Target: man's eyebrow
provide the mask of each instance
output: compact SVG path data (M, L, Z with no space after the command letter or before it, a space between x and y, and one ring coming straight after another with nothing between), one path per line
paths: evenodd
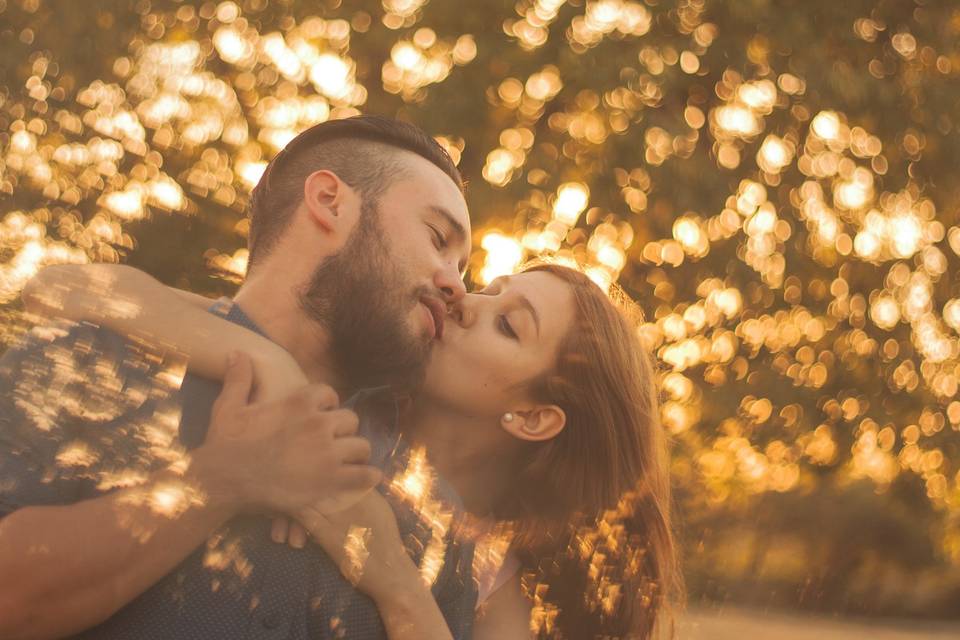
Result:
M451 227L453 235L455 235L460 242L465 244L467 240L467 233L465 228L447 208L436 205L431 205L429 209L444 218L447 223ZM465 263L459 266L461 272L465 269Z

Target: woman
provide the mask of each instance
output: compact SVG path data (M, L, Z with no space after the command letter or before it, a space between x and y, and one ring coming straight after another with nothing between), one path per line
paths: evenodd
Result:
M664 436L659 424L655 370L637 340L634 326L584 274L562 266L539 264L512 276L499 278L482 291L470 295L452 310L441 339L434 344L424 383L402 420L404 437L424 449L432 466L456 489L468 511L486 521L510 524L510 551L499 575L480 577L483 588L473 635L477 638L529 638L532 617L521 588L521 573L532 574L539 583L525 585L534 602L534 620L541 631L576 627L585 618L621 621L629 637L650 637L661 613L681 590L669 515L670 496ZM189 358L190 367L196 374L223 380L227 353L238 349L251 355L258 397L281 396L306 381L290 355L265 338L206 312L210 300L182 292L174 293L142 273L126 267L91 265L47 268L23 291L27 308L100 323L118 332L178 346ZM400 540L388 533L374 540L357 587L372 597L382 611L392 610L390 599L404 595L403 583L420 579ZM351 524L389 532L393 514L380 494L371 491L355 506L330 518L301 518L316 540L349 572L343 541ZM433 602L417 602L417 614L404 620L384 619L392 638L405 631L414 637L441 636L447 630ZM615 547L624 561L618 568L605 561L602 546ZM300 528L290 529L293 544L303 544ZM280 540L289 535L280 522L274 528ZM590 519L604 515L596 528ZM581 582L568 590L571 577ZM203 338L216 332L216 342Z

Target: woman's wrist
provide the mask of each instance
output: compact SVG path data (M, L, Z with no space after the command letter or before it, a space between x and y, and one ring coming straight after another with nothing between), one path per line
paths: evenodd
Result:
M378 610L391 638L418 638L418 640L450 640L451 636L446 621L435 601L431 590L422 581L418 571L413 576L412 585L409 580L405 585L392 587L390 594L374 597Z
M397 552L394 558L386 563L390 568L386 578L368 586L369 596L377 603L379 608L388 607L402 610L409 607L425 598L432 600L432 593L422 579L419 570L405 550L401 548Z
M392 611L396 613L411 613L419 611L432 602L432 592L418 579L415 583L404 585L395 582L391 588L383 588L374 599L381 611Z

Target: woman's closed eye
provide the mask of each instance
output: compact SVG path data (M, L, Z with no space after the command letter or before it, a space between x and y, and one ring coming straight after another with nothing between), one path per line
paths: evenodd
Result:
M510 323L506 315L498 315L498 322L501 332L512 339L517 340L520 338Z

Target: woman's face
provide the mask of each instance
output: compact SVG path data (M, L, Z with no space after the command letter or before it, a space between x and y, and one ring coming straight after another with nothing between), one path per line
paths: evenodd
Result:
M505 412L522 410L522 404L533 402L526 391L527 383L554 367L560 344L572 326L574 318L574 300L570 285L548 272L532 271L495 279L483 290L469 294L456 306L446 320L442 337L434 342L420 399L460 413L467 417L490 417L496 420Z

